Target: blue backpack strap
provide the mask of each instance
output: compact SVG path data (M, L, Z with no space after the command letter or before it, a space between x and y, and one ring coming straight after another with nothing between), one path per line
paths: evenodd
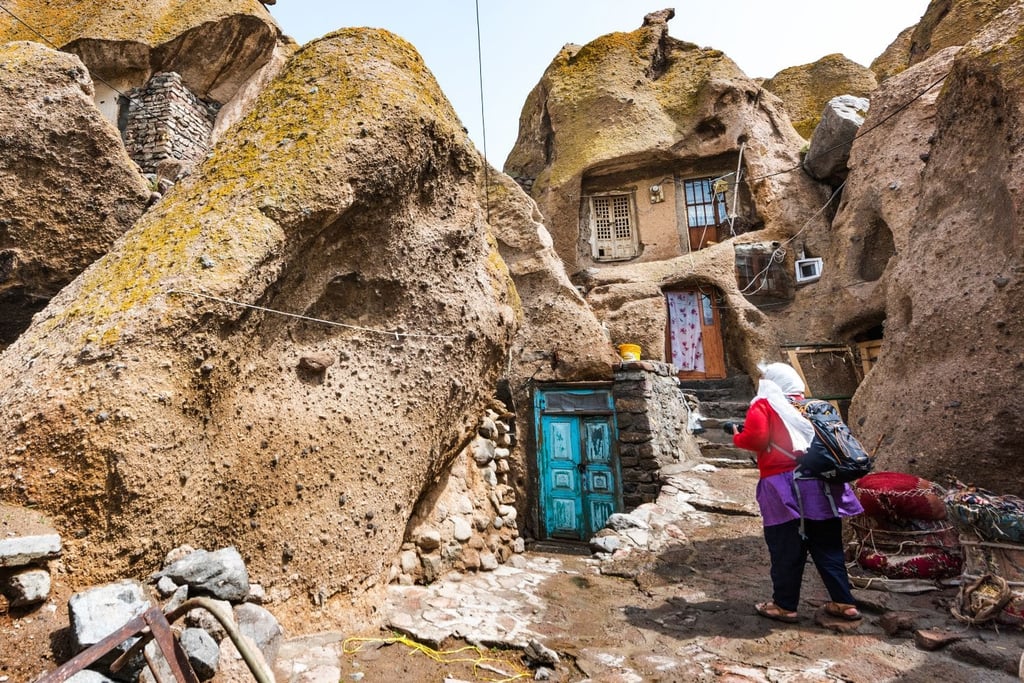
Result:
M807 540L805 529L805 522L802 499L797 479L798 479L795 469L793 472L792 485L795 497L797 502L799 514L799 534L802 540Z

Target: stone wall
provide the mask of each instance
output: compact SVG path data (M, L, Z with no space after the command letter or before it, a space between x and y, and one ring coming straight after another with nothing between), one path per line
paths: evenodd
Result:
M122 133L129 155L147 173L155 173L157 164L165 159L174 158L190 164L202 160L210 149L210 139L219 105L202 101L183 85L180 75L173 72L157 73L145 86L129 91L129 102Z
M410 520L401 552L392 565L389 581L403 584L430 583L451 571L492 571L524 550L524 540L519 536L515 491L509 484L509 458L515 440L508 423L515 418L489 409L479 424L477 436L456 458L451 468L419 501Z
M661 486L660 470L667 465L694 459L698 454L695 440L689 436L688 421L690 407L680 389L675 368L670 364L644 360L620 363L615 370L614 394L619 436L619 450L623 488L623 502L627 511L656 500Z

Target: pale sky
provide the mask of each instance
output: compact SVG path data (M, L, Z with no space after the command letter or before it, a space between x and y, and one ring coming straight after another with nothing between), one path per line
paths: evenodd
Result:
M646 13L674 6L677 14L669 23L670 34L677 39L722 50L750 77L769 77L787 67L810 63L836 51L867 67L906 27L916 24L928 6L928 0L704 0L493 0L279 0L268 8L284 32L302 44L342 27L367 26L387 29L413 43L436 78L478 148L484 151L476 14L479 3L487 158L499 170L517 138L519 115L526 98L558 51L567 43L584 44L606 33L638 29Z

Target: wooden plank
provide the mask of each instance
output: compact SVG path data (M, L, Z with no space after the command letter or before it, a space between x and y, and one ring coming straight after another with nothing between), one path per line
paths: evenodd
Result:
M805 375L799 360L799 349L788 349L787 351L790 361L790 365L797 371L801 378L806 389L805 396L809 398L813 396Z

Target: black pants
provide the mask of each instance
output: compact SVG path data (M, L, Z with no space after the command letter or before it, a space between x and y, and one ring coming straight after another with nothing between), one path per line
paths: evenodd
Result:
M804 520L806 539L801 538L799 529L800 519L764 528L764 535L770 554L774 604L787 611L797 611L804 568L809 553L832 601L849 604L854 603L844 560L841 519L833 518L826 520Z

